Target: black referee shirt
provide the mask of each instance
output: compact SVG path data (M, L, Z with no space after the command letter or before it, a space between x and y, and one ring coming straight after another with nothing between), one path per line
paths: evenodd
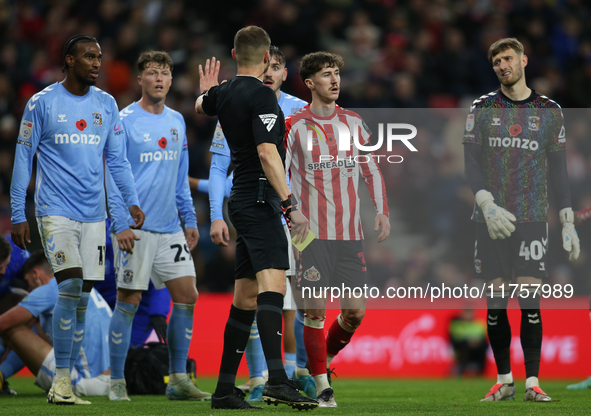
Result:
M213 87L204 95L202 106L205 113L211 116L217 115L228 143L231 153L231 160L235 166L233 186L232 191L233 195L244 194L257 193L259 177L264 173L257 151L257 146L262 143L274 143L284 164L285 161L285 149L284 145L285 127L284 115L271 88L264 85L261 80L252 76L236 76L226 83Z

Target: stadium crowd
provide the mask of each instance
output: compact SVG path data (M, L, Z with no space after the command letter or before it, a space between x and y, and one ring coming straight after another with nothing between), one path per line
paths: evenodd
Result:
M527 76L530 87L553 98L565 109L591 107L591 7L583 0L460 1L448 0L298 0L226 1L223 5L203 2L147 0L129 1L104 0L96 3L25 1L0 3L0 232L7 234L11 226L9 193L19 121L28 100L35 92L64 77L60 70L63 43L75 32L97 37L102 47L103 64L97 85L114 96L120 110L139 98L134 62L141 51L151 49L167 50L175 63L174 81L166 104L182 113L186 122L190 156L189 175L200 179L209 175L210 147L216 119L196 115L193 106L199 83L198 65L213 55L222 61L220 79L230 79L235 71L229 49L235 31L248 23L264 27L287 58L288 77L282 90L308 101L311 95L297 75L298 58L311 51L326 50L341 54L347 63L342 70L342 93L338 104L350 108L465 108L483 92L498 89L498 82L486 58L487 47L496 39L515 35L523 42L529 61ZM438 133L416 139L419 152L408 156L403 164L384 168L392 219L400 224L406 235L422 235L424 243L416 246L408 255L398 255L395 244L367 249L371 282L377 286L422 285L435 281L457 286L472 279L473 226L469 219L474 199L464 180L460 131L455 137ZM199 291L230 291L233 285L234 242L222 249L210 243L208 196L193 193L201 238L194 256ZM575 211L591 204L591 148L588 144L584 110L577 110L578 117L567 132L569 170ZM550 249L550 283L572 283L577 294L589 294L590 257L583 252L580 259L571 265L563 251ZM550 246L560 247L560 225L556 213L550 214ZM583 247L591 240L591 230L584 226L578 230ZM33 219L33 199L28 197L27 215ZM32 247L41 247L38 239Z

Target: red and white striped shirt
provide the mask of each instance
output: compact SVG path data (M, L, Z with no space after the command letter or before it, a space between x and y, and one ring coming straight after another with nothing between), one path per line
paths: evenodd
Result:
M361 145L370 144L369 139L371 133L361 118L355 113L336 106L335 110L329 117L322 117L312 112L308 105L292 115L286 118L286 170L290 175L291 192L300 205L301 212L309 219L311 229L320 240L363 240L363 234L360 216L360 202L358 193L359 175L362 175L378 214L389 215L385 186L381 172L375 161L373 153L360 154L353 141L353 135L356 130ZM347 127L350 134L350 150L339 150L335 132L340 128ZM312 136L312 150L308 151L308 135L310 131Z

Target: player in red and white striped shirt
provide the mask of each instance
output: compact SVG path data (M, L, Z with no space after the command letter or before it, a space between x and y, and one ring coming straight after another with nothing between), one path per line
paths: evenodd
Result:
M335 287L363 287L367 277L362 245L363 235L360 216L360 202L358 194L359 176L363 177L377 211L374 230L380 232L378 242L384 241L390 234L387 200L383 178L372 154L361 154L355 145L354 136L360 145L368 145L371 133L359 115L335 105L340 89L339 69L344 65L341 56L323 52L305 55L300 64L300 76L312 93L312 103L286 119L286 169L290 174L292 194L300 205L301 212L309 219L311 231L318 237L300 254L300 270L296 285L298 289ZM319 407L336 407L333 391L328 382L327 364L350 340L365 314L365 299L347 299L346 304L341 300L341 313L330 327L327 339L324 335L326 298L316 300L313 296L304 299L305 316L304 339L311 372L317 387ZM339 150L339 137L346 138L350 145L348 150Z
M302 213L310 218L311 230L322 240L363 240L363 235L359 210L360 201L358 195L359 175L363 176L378 214L388 215L388 209L384 181L372 154L362 155L354 145L347 151L339 151L337 141L338 134L335 130L344 126L352 134L356 129L361 146L369 144L370 132L365 124L357 114L333 104L331 114L325 117L315 113L309 105L286 120L286 129L292 133L287 135L286 146L286 169L291 168L292 193L302 204ZM307 135L310 131L312 135L312 151L308 151ZM308 212L313 206L314 212Z

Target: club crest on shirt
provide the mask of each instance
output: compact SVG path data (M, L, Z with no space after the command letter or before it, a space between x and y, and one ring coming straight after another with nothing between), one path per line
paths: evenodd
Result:
M312 266L304 272L303 276L305 280L312 281L316 281L320 280L321 277L319 271L313 266Z
M534 131L538 131L540 128L541 120L540 122L540 117L536 116L529 116L528 119L528 129Z
M126 283L131 283L133 280L133 271L128 269L123 271L123 282Z
M175 128L171 128L171 133L172 141L174 142L178 142L179 139L178 134L178 130Z
M93 122L94 126L101 127L102 125L102 114L97 112L93 112L95 113L92 113L93 118Z
M55 254L55 257L57 265L61 265L65 263L66 261L65 253L63 251L59 251L59 252Z

